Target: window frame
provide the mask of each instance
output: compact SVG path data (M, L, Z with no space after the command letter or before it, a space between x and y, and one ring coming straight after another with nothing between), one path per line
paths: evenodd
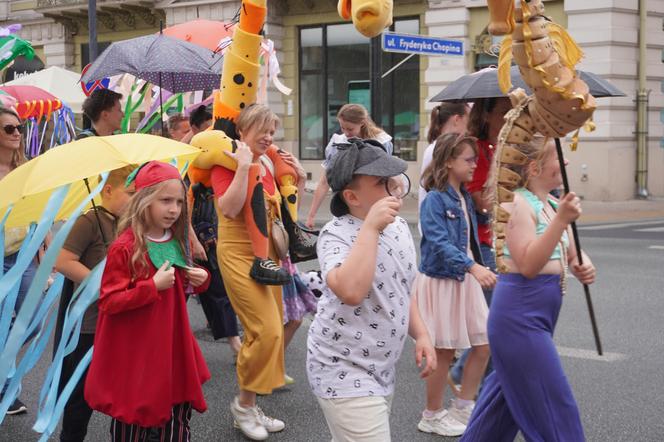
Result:
M324 160L325 154L324 150L327 142L327 134L329 130L329 119L327 113L329 102L327 90L329 60L327 48L328 26L348 24L347 22L335 22L312 24L297 26L298 68L298 112L297 116L298 132L298 150L299 158L306 161L317 161ZM303 146L302 142L303 136L302 111L303 107L302 80L305 75L320 75L322 88L319 92L322 97L322 109L318 109L323 118L322 131L322 154L316 158L303 158ZM303 69L302 29L321 29L323 53L321 67L316 69ZM394 137L395 105L393 98L389 103L389 125L382 126L382 120L375 123L385 129L387 133ZM418 33L421 28L421 17L417 15L395 17L388 30L393 32L398 21L416 20L418 24ZM394 83L393 79L383 79L383 95L386 95L386 86L388 86L390 96L394 96ZM403 54L384 52L389 57L390 67L383 66L383 72L395 65L395 57ZM417 162L417 152L414 158L408 162ZM415 59L420 63L420 55L415 55ZM418 94L421 88L418 80ZM418 108L417 113L420 113Z

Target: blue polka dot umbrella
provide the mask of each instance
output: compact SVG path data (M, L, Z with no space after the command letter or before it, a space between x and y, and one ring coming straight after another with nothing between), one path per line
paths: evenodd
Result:
M160 86L165 90L175 93L215 89L219 88L222 65L222 56L200 46L161 34L154 34L113 43L96 59L81 78L82 82L88 82L127 73Z

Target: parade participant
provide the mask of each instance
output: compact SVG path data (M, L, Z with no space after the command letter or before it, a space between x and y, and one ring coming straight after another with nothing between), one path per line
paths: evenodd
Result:
M234 153L225 150L224 154L234 159L236 166L234 171L222 166L213 166L211 176L211 182L217 201L219 232L217 256L229 298L244 330L244 338L237 360L237 379L240 392L231 402L231 411L236 423L246 436L254 440L262 440L268 437L268 433L284 430L285 425L282 421L265 416L256 403L256 394L268 394L285 384L282 288L261 284L250 276L250 270L254 264L255 258L243 209L249 198L255 207L254 216L261 213L266 217L267 237L272 240L273 230L281 215L281 197L273 173L273 164L264 154L272 144L279 118L266 106L256 104L243 109L236 122L239 139ZM262 193L247 194L247 181L251 167L258 167L261 173ZM281 150L280 155L301 174L303 169L291 154ZM274 246L270 240L268 256L275 266L279 263ZM281 271L291 280L286 270L276 267Z
M172 140L180 141L191 131L191 127L188 118L180 114L169 116L167 126L169 138L174 139Z
M123 95L108 89L96 89L91 95L86 98L82 106L83 113L90 119L92 126L88 129L83 130L78 134L77 139L86 138L90 136L105 136L112 135L121 129L122 120L124 116L120 101Z
M429 143L423 154L420 174L422 175L432 160L436 140L441 135L447 133L466 133L467 129L469 108L466 103L458 103L444 102L434 107L431 112L429 128L427 138ZM418 199L420 208L426 194L426 192L420 182Z
M477 138L477 164L471 181L466 184L466 189L471 195L476 211L478 235L483 265L496 272L495 252L493 246L493 236L491 232L491 203L485 198L484 190L497 142L498 134L503 124L504 115L512 107L507 97L476 99L470 112L468 124L468 134ZM455 395L459 394L459 386L462 382L462 374L466 360L470 354L466 350L449 371L448 384ZM492 288L484 288L484 294L487 305L491 305ZM487 373L491 372L491 362L489 361L487 368Z
M351 138L374 139L383 145L388 154L392 155L393 151L392 137L377 126L373 121L364 107L358 104L347 104L342 106L337 115L337 118L342 134L333 134L328 144L325 149L325 159L321 166L326 170L328 169L332 159L337 152L336 145L345 143ZM314 227L316 214L330 187L327 181L325 170L323 171L318 182L314 192L313 199L305 225L310 228Z
M428 193L422 204L420 217L422 230L420 271L414 284L413 295L436 351L438 368L427 380L426 408L418 425L420 431L448 436L457 436L463 433L473 408L475 396L489 357L486 324L488 309L481 289L495 285L495 275L483 265L477 234L477 223L472 200L464 185L471 181L477 162L477 149L474 138L462 134L450 133L439 136L436 142L432 161L422 176L422 185ZM450 409L444 410L444 392L448 369L455 350L471 348L465 368L461 390Z
M70 300L77 287L106 256L107 250L116 235L118 219L124 213L135 186L125 187L128 175L135 169L134 165L122 168L111 171L101 193L101 205L78 217L64 244L56 261L55 268L69 280L71 285L67 299L61 298L58 315L63 320ZM89 421L92 415L92 410L84 399L84 389L86 373L84 373L73 390L65 406L60 441L65 442L76 442L85 440ZM74 350L64 357L59 386L60 393L72 376L78 365L93 344L98 312L97 302L93 302L85 312L77 345Z
M120 234L109 249L98 301L99 312L94 342L94 351L85 386L85 398L91 408L112 417L110 432L113 441L135 440L146 441L149 435L156 431L162 440L190 441L189 422L192 408L200 412L207 409L201 385L211 377L189 324L184 289L185 283L199 290L205 290L210 277L204 269L190 266L186 252L187 225L184 184L177 169L165 163L152 161L139 168L133 179L136 191L119 225Z
M415 339L415 360L422 367L421 376L426 377L436 368L436 357L416 305L410 301L410 291L415 272L416 253L408 223L397 215L409 190L401 177L408 167L404 161L386 153L380 144L372 140L351 139L347 144L336 146L339 150L327 170L327 179L334 192L330 207L334 218L322 229L318 242L318 257L325 285L309 332L307 344L307 372L310 385L322 409L334 441L386 442L390 440L389 418L395 383L396 365L402 352L407 333Z
M21 135L25 127L16 113L12 110L0 106L0 145L0 179L1 179L26 161ZM26 228L5 229L3 273L7 272L16 264L19 250L28 232ZM21 278L15 305L14 312L19 312L35 274L38 264L35 258L26 269ZM27 412L27 406L17 397L7 410L7 415L14 415ZM4 394L9 383L9 378L2 388L1 398Z
M212 124L212 114L207 110L206 106L201 105L192 112L189 117L189 122L191 127L191 131L193 135L208 129Z
M487 179L497 142L498 135L504 122L503 118L507 111L511 109L511 104L507 97L480 99L475 101L469 115L468 128L468 134L477 138L477 165L472 180L466 185L467 191L471 194L478 218L478 233L483 261L494 273L496 268L491 229L491 221L489 215L492 209L491 204L483 195L483 190ZM488 303L490 306L490 290L485 293Z
M227 154L235 152L237 137L237 120L241 112L256 103L259 81L261 44L263 40L265 20L267 16L267 0L243 0L238 14L239 20L234 28L232 41L225 51L220 88L214 95L213 106L214 130L200 133L192 139L191 144L203 152L191 163L202 177L214 167L219 165L234 172L237 165ZM246 178L247 188L244 193L247 197L242 212L246 230L250 239L254 256L254 261L250 269L250 276L257 282L267 285L284 285L291 281L290 274L269 258L270 240L267 234L266 215L261 203L263 191L261 180L261 164L255 163L250 166ZM297 210L299 199L298 193L301 180L294 168L285 161L293 156L274 145L266 147L264 154L274 165L274 176L285 207L294 223L298 221L298 214ZM308 252L312 248L298 242L298 248Z
M514 440L519 430L528 441L585 441L578 409L553 340L553 334L565 291L568 265L576 278L583 284L591 284L595 278L595 267L584 253L583 260L584 264L580 266L575 246L569 241L568 226L581 215L580 199L573 193L569 193L559 203L548 193L562 184L560 167L552 140L537 136L532 142L518 146L519 150L526 159L522 164L501 164L517 174L519 179L513 202L500 204L510 215L505 234L505 243L502 260L508 272L499 276L488 320L488 331L494 370L487 378L476 407L462 440L470 442Z
M190 143L193 136L208 129L212 124L212 114L208 111L206 106L200 104L189 116L189 120L190 130L179 140L184 143Z

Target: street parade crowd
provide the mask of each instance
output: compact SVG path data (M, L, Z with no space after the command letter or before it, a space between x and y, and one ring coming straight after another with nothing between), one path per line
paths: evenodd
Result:
M389 417L396 378L395 367L408 337L415 341L415 359L427 388L418 430L468 440L512 440L519 429L528 440L584 440L579 413L551 338L563 297L567 270L584 283L593 283L594 269L588 258L580 265L567 228L582 213L576 195L552 196L561 187L561 175L552 140L539 136L523 147L528 161L512 168L520 180L514 201L504 207L511 213L503 254L508 272L497 275L491 227L492 200L485 190L503 117L510 107L506 97L472 103L442 103L432 110L420 187L420 264L409 226L398 213L410 188L405 162L391 155L391 137L375 125L362 105L346 104L338 113L340 131L329 142L307 223L311 228L317 210L330 187L332 219L321 228L315 245L320 271L301 275L274 236L287 209L278 190L273 162L264 154L272 144L279 119L266 105L252 105L242 111L237 121L237 149L224 153L238 164L234 170L214 165L208 184L182 175L174 166L157 161L112 170L101 191L101 204L78 217L57 259L55 269L68 279L60 299L59 328L77 285L105 258L99 299L87 309L76 348L64 360L60 383L65 385L88 350L95 345L90 366L75 387L64 409L60 441L84 440L93 409L112 417L111 440L148 440L152 431L169 440L196 440L188 431L193 409L203 413L207 407L201 385L211 377L190 327L186 306L188 296L199 296L215 338L226 338L236 355L238 394L230 403L234 424L251 440L265 440L271 432L284 431L287 423L263 413L255 399L293 381L284 371L284 352L305 314L314 313L307 340L307 377L335 441L390 441ZM78 138L113 135L121 119L120 95L106 89L94 92L84 105L93 126ZM0 109L1 147L7 172L20 165L20 120L12 110ZM202 106L187 119L174 115L168 123L169 135L193 142L212 124L212 115ZM270 242L266 257L256 257L242 207L251 200L255 217L266 217ZM300 192L307 177L297 158L282 150L278 154L297 171ZM260 193L246 194L250 166L259 165ZM30 284L31 272L24 272L17 307ZM18 397L7 414L27 411ZM3 264L8 272L18 253L10 251ZM454 397L447 405L443 394L448 384ZM244 332L240 340L236 315Z
M347 102L336 114L339 130L328 141L311 207L301 207L307 175L298 158L274 144L281 119L256 97L260 45L267 8L266 0L244 0L232 41L225 50L220 87L209 110L204 104L169 118L163 136L138 135L132 147L143 152L83 177L92 207L63 224L61 232L23 226L5 227L3 271L11 303L3 304L0 331L8 349L44 347L52 327L31 318L44 317L37 300L60 299L54 329L52 390L64 402L60 441L84 441L93 412L110 416L110 441L195 440L189 421L209 407L201 386L212 377L190 325L187 301L198 298L214 339L226 339L235 356L237 394L227 400L235 428L252 441L289 429L276 410L262 410L259 397L296 381L285 372L286 351L306 315L313 317L307 331L306 370L308 385L322 412L333 441L388 442L397 367L408 339L414 343L414 359L425 387L420 421L412 423L413 430L470 441L513 441L519 432L529 441L585 441L578 408L554 344L553 335L570 274L585 285L595 282L594 264L574 243L570 226L581 214L580 199L572 192L562 192L564 164L553 141L580 127L591 117L595 99L572 69L580 56L573 41L555 24L540 23L544 9L540 0L525 2L515 13L513 1L489 1L492 33L507 36L505 45L534 94L517 91L439 103L431 111L423 164L417 181L411 184L406 162L393 154L396 140L374 122L363 105ZM0 184L74 146L121 147L125 122L120 93L101 87L90 94L82 107L91 127L77 133L77 140L27 161L22 135L26 125L13 108L0 106ZM29 412L20 397L20 378L27 368L2 362L0 370L4 383L0 399L8 416ZM358 32L374 37L391 22L392 1L377 23L366 23L351 2L340 2L340 16L353 19ZM418 190L420 243L415 245L409 224L400 214L406 196ZM329 192L331 219L317 227L316 214ZM509 85L509 61L495 75L502 89ZM298 262L318 261L318 271L300 273ZM48 270L51 275L42 298L36 293ZM167 156L158 147L182 152ZM147 143L157 147L149 157Z

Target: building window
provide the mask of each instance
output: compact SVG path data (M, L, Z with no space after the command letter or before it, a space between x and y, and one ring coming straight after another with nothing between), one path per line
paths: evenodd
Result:
M369 69L369 39L358 33L350 23L299 28L300 102L299 111L300 159L318 160L324 158L324 150L331 135L340 130L336 117L338 110L345 104L350 102L364 105L370 112ZM376 123L393 137L395 154L406 160L415 161L419 136L420 83L419 78L419 56L414 56L383 80L383 116ZM419 20L415 18L396 19L391 31L419 34ZM384 52L383 57L383 72L404 59L408 55Z

